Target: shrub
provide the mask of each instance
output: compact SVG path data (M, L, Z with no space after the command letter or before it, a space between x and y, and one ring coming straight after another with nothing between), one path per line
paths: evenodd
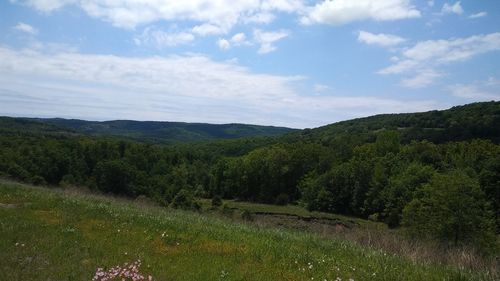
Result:
M282 193L278 195L275 201L275 204L278 205L283 205L283 206L288 204L289 202L289 196L287 194L283 193Z
M195 200L192 194L188 191L184 189L181 189L176 195L172 201L170 205L170 207L178 209L191 210L199 210L201 207L199 203Z
M32 184L37 185L46 185L47 183L44 178L38 175L32 176L30 180Z
M227 216L232 217L233 213L233 209L232 209L227 205L229 204L224 203L222 206L221 211L223 215Z
M221 197L219 195L215 195L212 199L211 203L212 207L220 207L223 203Z
M253 215L250 211L246 210L243 210L241 214L241 218L246 221L253 221L254 217L253 219Z

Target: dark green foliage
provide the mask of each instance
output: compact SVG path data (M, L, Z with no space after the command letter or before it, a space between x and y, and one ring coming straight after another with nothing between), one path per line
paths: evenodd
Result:
M187 190L183 189L181 189L176 195L173 199L170 205L170 207L178 209L191 210L199 210L201 207L199 203L195 201L193 194Z
M212 207L218 207L222 205L223 203L222 198L220 196L216 195L212 198L211 203Z
M139 182L136 180L138 172L130 165L122 160L111 160L97 163L94 173L94 176L96 180L97 187L102 191L117 194L123 194L131 196L135 196L142 193L139 187L134 184Z
M24 122L30 125L35 121L40 122L44 129L47 128L72 131L85 135L100 136L107 136L127 138L133 140L165 144L170 144L184 142L191 142L207 140L226 139L230 139L246 137L252 137L277 136L296 131L293 129L283 127L263 126L240 124L226 124L220 125L196 123L170 122L140 121L120 120L103 122L56 118L54 119L16 119L16 122Z
M253 221L254 218L252 213L251 212L247 210L243 210L241 214L241 218L246 221Z
M481 245L487 248L495 247L495 242L493 214L483 192L480 188L479 183L474 179L468 176L464 171L455 170L444 174L437 174L433 176L428 184L424 185L422 189L418 191L413 200L404 208L403 217L403 223L408 226L411 233L420 236L442 239L446 241L451 241L454 245L463 244L472 244Z
M221 213L226 216L231 217L232 217L233 213L233 209L230 208L228 204L224 203L221 208Z
M385 222L391 227L399 226L401 221L402 211L407 204L414 198L416 191L420 189L423 184L428 183L430 179L435 173L434 168L417 163L412 163L400 173L396 174L390 178L388 185L383 191L381 197L384 202L384 209L383 213Z
M476 138L487 139L497 142L500 141L500 102L483 102L481 103L474 103L462 106L457 106L445 111L432 111L420 113L390 114L386 114L344 121L303 132L294 134L288 138L312 139L319 140L323 142L333 142L336 137L340 135L355 135L362 136L367 141L373 140L373 134L381 130L396 130L400 133L402 142L407 143L413 140L428 140L435 143L443 143L449 141L456 141L467 140Z
M278 195L275 202L276 205L280 205L283 206L288 204L289 202L289 196L287 194L283 193L282 193Z

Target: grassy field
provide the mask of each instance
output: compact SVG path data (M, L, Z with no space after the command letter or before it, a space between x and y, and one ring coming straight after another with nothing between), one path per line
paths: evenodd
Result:
M468 271L435 264L416 263L407 259L362 247L344 240L325 239L312 234L282 230L263 229L199 214L148 206L130 201L33 187L0 181L0 280L91 280L98 267L108 268L141 259L142 263L141 272L158 280L475 280L495 280L486 273Z
M294 216L303 219L324 219L336 221L348 225L360 225L372 227L385 227L385 225L381 223L377 223L357 218L335 214L320 212L312 212L301 206L297 205L283 205L285 206L246 202L231 200L223 200L224 204L226 204L228 208L238 211L247 211L253 214L283 215ZM211 210L211 199L200 199L199 201L204 210Z

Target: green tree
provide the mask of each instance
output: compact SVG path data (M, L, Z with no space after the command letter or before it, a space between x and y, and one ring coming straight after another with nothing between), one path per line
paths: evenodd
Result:
M98 163L94 172L94 175L96 179L97 186L100 190L104 192L108 192L116 194L124 194L134 196L139 195L138 188L134 184L137 173L132 166L121 160L112 160Z
M413 198L416 191L420 189L422 185L428 183L432 176L434 175L435 171L431 166L425 166L418 163L411 163L406 169L390 178L388 186L381 192L381 197L384 201L384 208L383 217L385 222L391 227L396 227L400 225L403 209Z
M478 181L470 177L464 172L459 170L455 170L444 174L437 174L431 178L429 184L424 185L418 195L405 208L403 212L403 224L407 226L411 233L420 236L432 238L437 238L446 241L451 242L455 245L464 244L474 244L484 246L488 246L495 243L493 215L485 198L484 193L480 189Z
M176 195L173 199L170 205L170 207L179 209L192 210L199 210L201 207L197 201L195 199L192 193L187 190L183 189L181 189Z

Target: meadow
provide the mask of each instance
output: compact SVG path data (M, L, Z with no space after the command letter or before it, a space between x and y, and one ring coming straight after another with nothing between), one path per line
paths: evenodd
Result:
M199 213L175 210L128 200L65 190L42 188L2 181L0 187L0 280L91 280L98 269L107 270L115 266L141 261L140 273L155 280L480 280L495 280L495 276L485 271L464 269L428 262L419 262L380 250L362 246L344 239L326 238L316 234L286 229L265 228Z

